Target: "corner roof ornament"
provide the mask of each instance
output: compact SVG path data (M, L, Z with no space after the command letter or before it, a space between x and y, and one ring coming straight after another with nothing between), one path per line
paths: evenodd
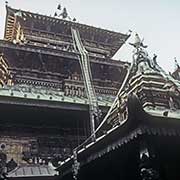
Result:
M14 13L14 15L22 18L23 15L22 14L21 10L18 10L18 11Z
M133 53L133 61L131 65L130 70L132 75L142 73L142 74L147 73L152 73L152 72L157 74L157 73L162 75L167 81L171 82L176 86L179 88L180 88L180 83L174 80L172 76L165 72L157 62L157 55L155 54L154 53L153 58L149 57L148 53L147 52L144 48L147 48L148 46L143 44L143 39L142 41L137 33L136 32L134 43L128 43L132 46L137 50ZM180 66L175 57L175 63L178 68L180 68Z
M70 18L68 15L67 9L64 7L62 11L63 12L59 14L59 17L62 17L62 19L65 19L69 17Z
M158 67L157 60L157 56L155 53L152 59L150 56L149 56L147 51L145 50L148 46L143 44L144 39L141 39L137 32L136 34L135 32L134 42L129 44L135 48L135 52L134 50L133 53L132 59L133 57L132 68L131 73L134 74L140 74L156 72L157 73L161 73Z
M147 48L148 46L143 44L144 39L141 39L138 34L138 33L135 34L134 43L128 43L135 48L137 50L139 50L143 48Z
M176 70L180 68L179 62L178 64L176 57L174 57L175 66L175 70Z
M8 1L5 1L5 5L8 6Z

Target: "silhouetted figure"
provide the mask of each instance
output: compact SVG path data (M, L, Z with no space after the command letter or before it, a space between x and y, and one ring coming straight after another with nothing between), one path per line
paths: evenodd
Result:
M63 19L66 19L68 16L67 10L64 6L63 11L60 15L60 17L61 15Z
M176 69L180 68L180 67L177 61L176 57L174 58L175 64Z
M17 167L17 163L15 162L13 158L7 163L6 168L7 166L7 172L9 172L13 170Z
M54 14L54 17L58 16L57 15L56 11Z
M61 10L61 4L59 4L57 8L59 10Z

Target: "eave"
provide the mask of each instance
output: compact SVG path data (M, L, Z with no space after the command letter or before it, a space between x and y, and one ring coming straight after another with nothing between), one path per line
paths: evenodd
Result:
M71 97L63 95L64 94L61 95L59 91L59 95L53 95L55 94L49 95L42 92L38 93L30 92L23 92L22 89L15 87L11 86L13 87L8 87L0 88L0 103L3 104L9 104L18 105L31 106L42 107L51 108L55 108L67 110L77 110L88 111L89 103L88 104L88 99L84 98ZM99 106L103 109L107 109L106 110L111 106L111 102L104 101L102 100L103 101L98 101Z
M37 19L45 21L46 23L50 22L54 22L59 24L57 25L62 25L64 26L76 28L80 30L92 33L99 35L103 34L108 37L111 38L113 38L113 42L111 44L110 42L111 48L111 52L110 57L113 57L116 52L117 52L130 36L130 35L125 34L109 30L106 30L101 28L97 28L93 26L88 25L79 23L77 22L69 21L52 17L35 13L25 11L21 10L14 9L10 7L7 6L7 18L9 14L14 13L14 14L19 11L21 11L22 15L27 18L30 18L35 20ZM5 33L7 32L7 28L5 26ZM7 21L7 19L5 20ZM114 43L115 41L115 45ZM7 24L6 25L7 27Z
M79 54L74 52L69 52L57 49L54 49L46 47L42 47L30 45L23 45L13 44L12 42L8 42L3 40L0 40L0 51L3 52L11 50L21 51L34 53L38 53L40 52L42 54L54 56L61 57L65 57L74 60L79 60L78 57ZM129 63L128 62L124 62L111 59L107 58L109 59L102 58L100 57L90 56L90 61L94 63L107 64L105 65L115 66L127 69L127 68L129 65Z
M126 148L126 145L132 143L136 141L137 142L143 137L162 137L166 138L167 136L172 137L179 137L180 135L180 121L174 118L152 116L142 111L141 114L138 111L138 116L134 117L130 117L124 124L120 125L118 125L105 133L105 134L98 138L97 138L95 142L90 143L86 146L82 147L77 153L78 159L82 166L102 157L118 149L125 148ZM67 174L72 172L72 166L74 162L73 160L73 156L70 157L63 162L61 164L57 169L60 173L60 177L62 177Z

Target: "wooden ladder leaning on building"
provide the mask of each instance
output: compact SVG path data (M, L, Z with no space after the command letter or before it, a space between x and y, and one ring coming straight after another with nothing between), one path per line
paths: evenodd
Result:
M80 37L79 31L75 29L71 28L72 35L74 47L75 50L80 53L80 55L79 60L82 73L83 76L86 93L89 101L89 108L90 118L91 134L94 140L95 140L95 125L99 123L99 117L100 111L99 111L97 99L94 87L93 86L91 70L89 58L88 52L87 51L83 45L83 44Z

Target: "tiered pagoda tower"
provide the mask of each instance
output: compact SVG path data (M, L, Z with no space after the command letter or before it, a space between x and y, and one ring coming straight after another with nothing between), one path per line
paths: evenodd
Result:
M10 177L37 177L41 176L50 177L56 173L47 165L58 166L57 162L64 161L72 152L73 148L77 146L90 135L89 102L85 89L83 76L79 61L80 54L75 50L71 30L73 28L78 30L83 44L89 55L90 66L92 77L92 83L95 90L99 108L103 114L101 120L111 105L126 74L129 64L112 59L113 56L121 47L125 43L129 36L124 34L98 28L74 22L11 8L12 7L6 6L7 11L4 40L0 40L0 67L1 71L0 78L1 82L0 95L0 104L1 112L0 123L1 135L0 139L1 147L1 153L6 155L5 163L8 170L3 169L1 174L8 171Z

